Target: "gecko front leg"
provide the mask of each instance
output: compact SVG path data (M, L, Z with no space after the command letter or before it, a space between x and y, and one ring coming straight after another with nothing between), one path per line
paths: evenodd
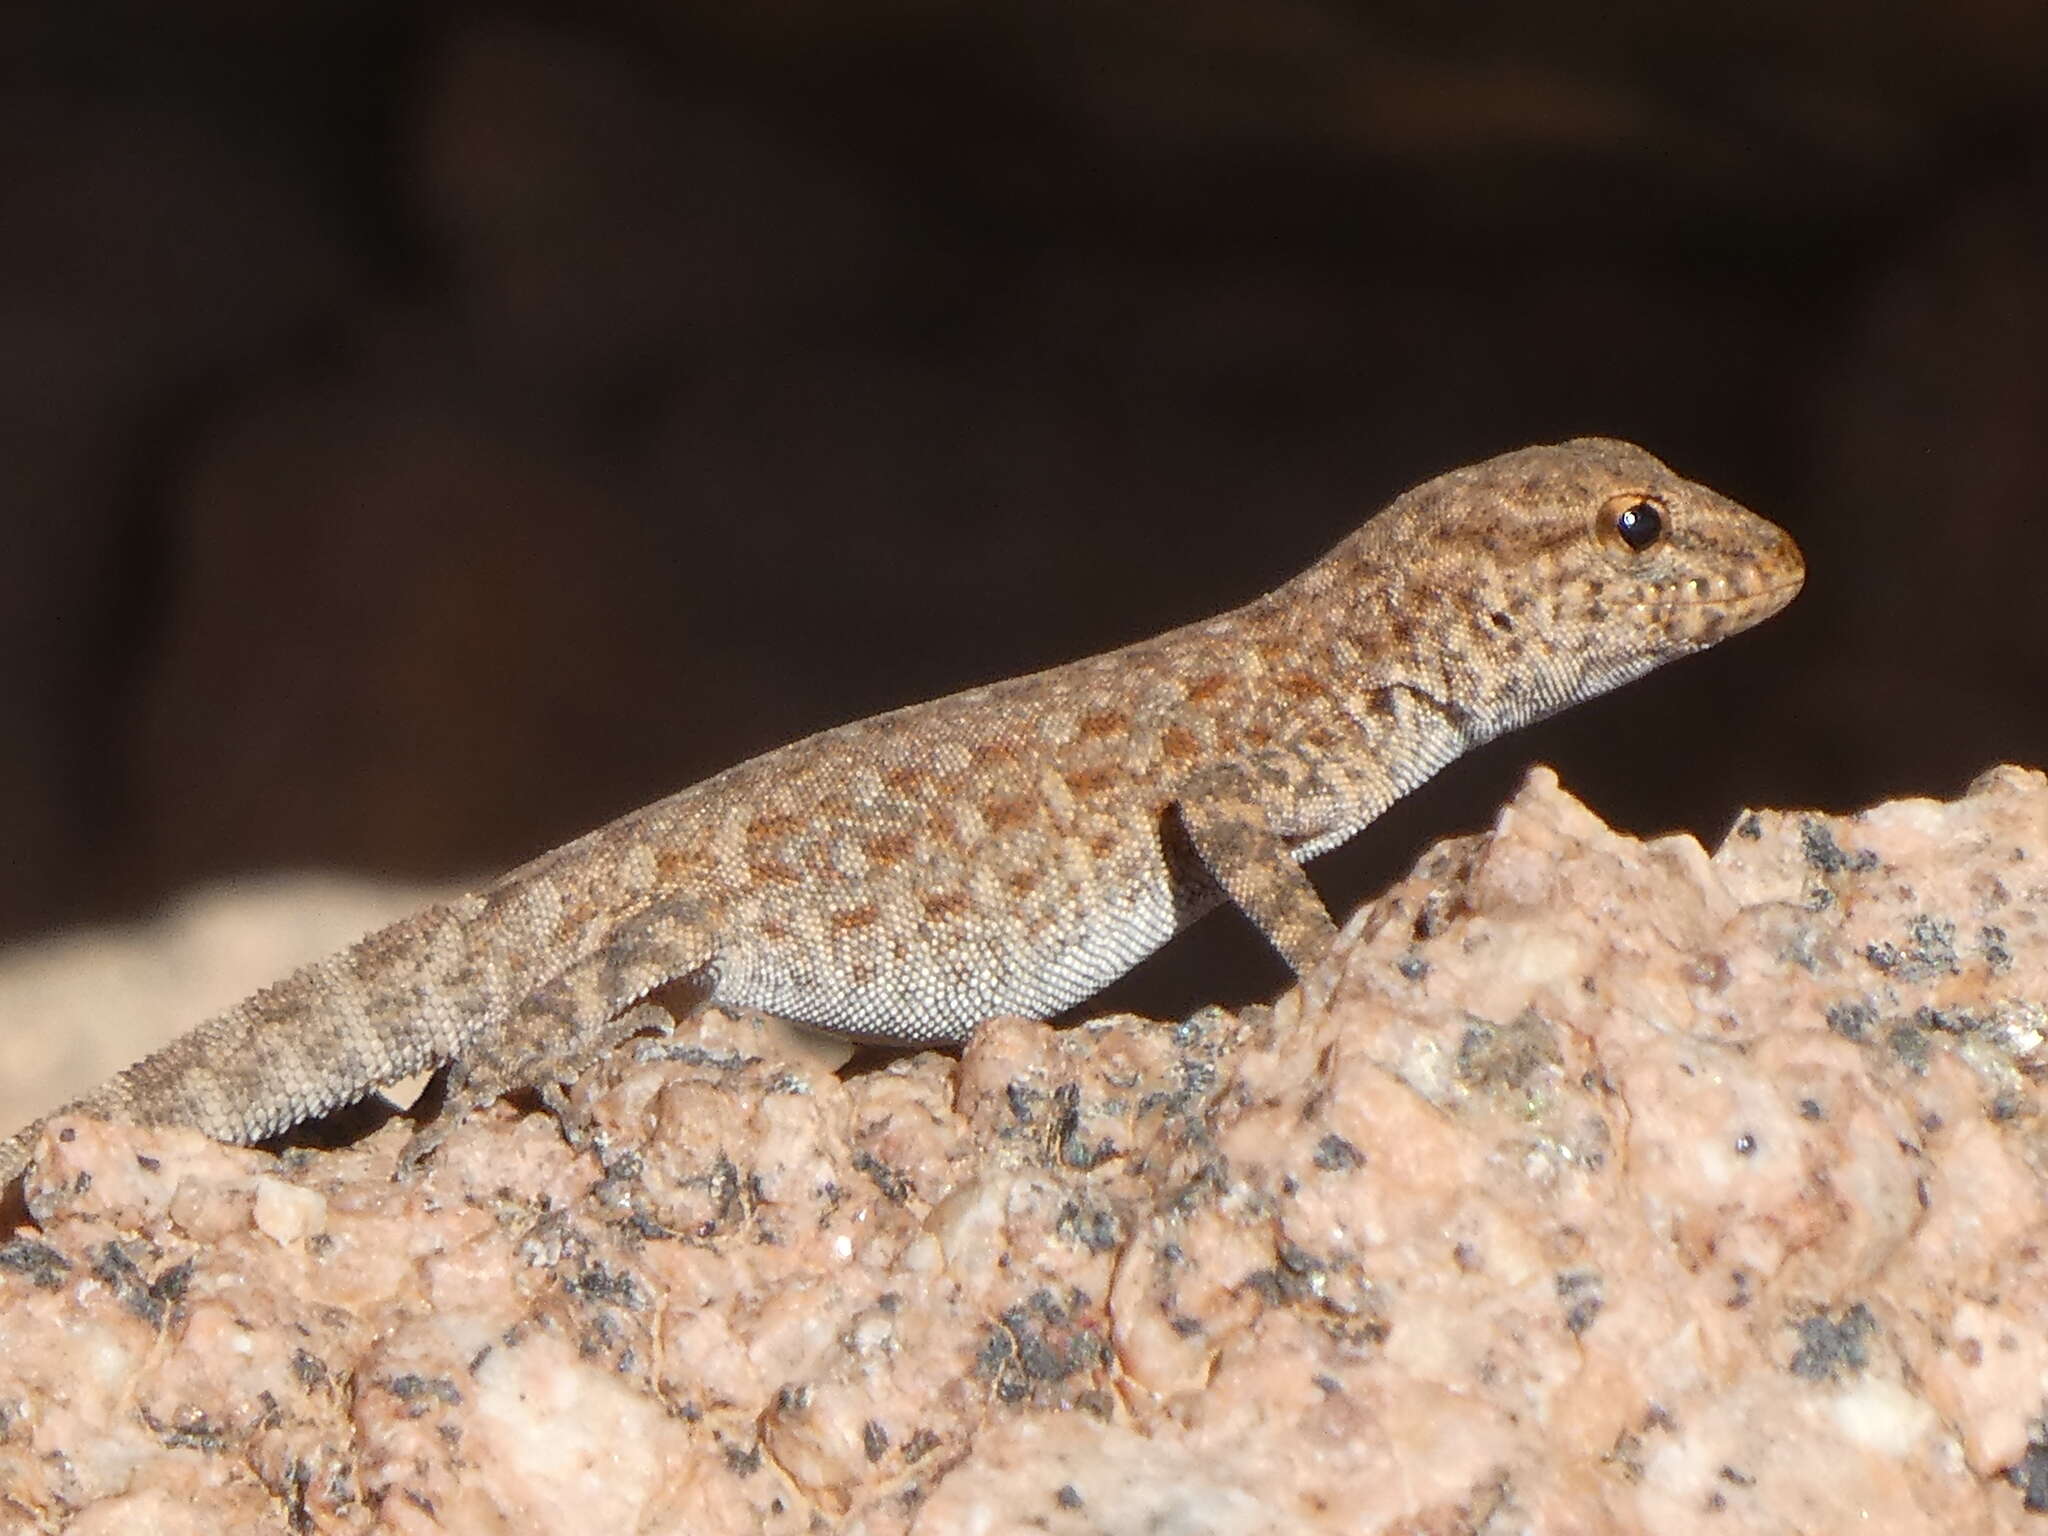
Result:
M1197 771L1182 786L1171 807L1191 848L1217 886L1249 918L1298 976L1310 970L1335 940L1338 929L1318 891L1274 827L1257 773L1240 763L1224 761Z

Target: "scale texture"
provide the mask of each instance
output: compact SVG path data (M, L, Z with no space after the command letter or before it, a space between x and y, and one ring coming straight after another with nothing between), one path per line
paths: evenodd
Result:
M1622 441L1584 439L1519 450L1433 479L1403 495L1285 586L1230 612L1115 651L831 729L741 764L544 855L477 893L422 911L280 981L108 1081L64 1112L196 1127L224 1141L258 1141L420 1070L448 1065L452 1114L528 1085L550 1091L639 1025L620 1017L654 988L681 981L698 1002L755 1009L865 1040L956 1043L994 1015L1048 1016L1087 998L1217 904L1236 903L1298 971L1314 964L1336 929L1300 862L1345 840L1465 749L1758 624L1790 602L1804 578L1800 553L1784 532ZM20 1174L41 1121L0 1147L0 1183Z

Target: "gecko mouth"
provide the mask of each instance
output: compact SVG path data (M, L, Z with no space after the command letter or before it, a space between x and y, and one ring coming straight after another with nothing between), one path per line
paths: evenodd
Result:
M1643 623L1662 632L1662 647L1667 655L1693 654L1764 622L1786 606L1803 586L1804 571L1798 575L1751 591L1705 596L1673 596L1646 600L1637 607Z
M1779 599L1779 606L1788 601L1804 586L1804 573L1798 576L1753 591L1700 597L1666 599L1660 604L1651 605L1673 608L1722 608L1761 603L1774 598Z
M1707 649L1728 637L1760 625L1785 607L1800 590L1804 579L1792 579L1744 594L1676 600L1666 608L1666 621L1677 646L1686 653Z
M1806 582L1806 570L1796 575L1789 575L1786 580L1759 587L1755 592L1719 592L1703 598L1652 598L1641 605L1649 608L1727 608L1748 602L1764 602L1775 597L1782 602L1790 602Z

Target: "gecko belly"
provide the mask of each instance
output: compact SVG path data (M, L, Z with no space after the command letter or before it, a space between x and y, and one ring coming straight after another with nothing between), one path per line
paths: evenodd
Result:
M879 921L874 936L834 943L751 944L751 963L722 964L712 999L725 1006L751 1008L849 1037L891 1043L957 1043L965 1040L980 1021L997 1016L1052 1017L1093 995L1171 939L1179 926L1172 902L1164 893L1141 892L1102 902L1064 905L1027 933L989 934L973 924L961 924L949 943L931 942L944 927L930 924L916 942L900 946Z

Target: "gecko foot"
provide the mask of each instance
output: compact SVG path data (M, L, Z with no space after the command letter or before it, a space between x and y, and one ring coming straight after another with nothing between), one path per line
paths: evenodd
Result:
M401 1179L413 1177L423 1163L471 1113L511 1093L531 1089L559 1126L566 1142L579 1152L591 1143L593 1128L589 1114L571 1102L566 1090L597 1060L635 1034L674 1032L674 1018L658 1004L642 1003L599 1029L587 1031L568 1047L516 1057L452 1061L421 1096L415 1111L425 1110L425 1118L399 1154L397 1173Z

